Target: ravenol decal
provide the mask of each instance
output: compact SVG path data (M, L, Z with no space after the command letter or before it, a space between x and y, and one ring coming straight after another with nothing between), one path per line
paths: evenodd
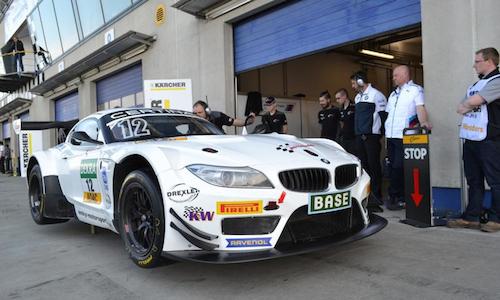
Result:
M215 212L211 211L204 211L204 209L200 207L188 206L186 206L183 214L185 218L186 218L190 221L212 221L215 214Z
M101 204L102 198L101 193L91 192L84 192L83 199L84 202L92 203L97 204Z
M263 200L256 200L252 201L232 202L217 202L217 215L236 215L251 214L255 214L262 213L263 205Z
M241 239L225 239L228 243L227 248L257 247L261 247L272 246L270 242L271 238L243 238Z
M97 177L97 159L86 159L81 161L80 170L80 178L89 178L96 179Z

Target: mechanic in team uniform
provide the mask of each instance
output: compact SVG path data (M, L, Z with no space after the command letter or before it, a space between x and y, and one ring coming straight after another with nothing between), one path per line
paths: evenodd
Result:
M322 110L318 112L318 121L321 126L321 137L330 139L335 141L337 140L339 119L340 119L340 110L332 105L331 100L331 94L327 91L325 91L320 94L319 99L319 103L322 108Z
M195 102L193 106L193 113L200 117L205 119L212 123L223 131L223 126L227 126L244 127L245 125L245 119L233 118L219 111L211 111L208 106L206 102L200 100ZM251 113L248 120L247 125L253 123L255 119L255 114Z
M358 93L355 98L355 129L357 152L363 167L369 173L371 180L371 196L368 202L368 209L373 212L380 212L384 210L379 206L383 204L382 199L382 192L381 185L382 175L380 159L381 148L380 139L383 132L383 124L386 115L385 110L387 101L385 96L368 82L366 73L362 71L358 71L351 76L351 87Z
M387 154L390 183L388 190L389 196L386 202L386 207L390 210L399 210L404 208L404 175L403 162L404 158L403 151L403 132L404 128L424 127L428 129L432 128L427 116L428 115L424 105L424 97L423 88L411 81L410 74L410 69L405 65L399 65L393 69L393 82L396 87L389 97L386 109L388 117L385 123L385 132L387 147Z
M336 102L340 105L340 124L339 141L342 147L347 151L352 154L357 156L356 146L356 142L354 129L355 107L349 97L347 90L344 87L335 93L335 98Z
M288 128L286 116L284 113L277 110L277 103L274 97L271 96L266 98L264 105L267 111L262 117L262 123L266 128L266 133L271 133L273 132L286 134L288 132Z

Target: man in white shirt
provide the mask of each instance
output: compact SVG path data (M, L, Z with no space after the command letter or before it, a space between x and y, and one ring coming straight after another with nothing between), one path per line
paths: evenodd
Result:
M404 181L403 158L403 129L422 126L431 129L432 127L428 120L428 115L424 105L424 95L422 87L413 83L410 79L410 70L406 65L401 65L394 68L393 73L393 81L396 88L390 95L386 109L388 116L385 122L385 133L387 140L387 156L389 160L390 179L389 196L385 206L390 210L398 210L404 208Z

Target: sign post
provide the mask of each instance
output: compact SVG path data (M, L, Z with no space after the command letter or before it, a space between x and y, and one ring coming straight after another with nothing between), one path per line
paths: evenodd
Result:
M406 220L402 220L401 222L418 227L428 227L433 226L432 209L430 183L429 150L429 131L425 128L406 128L403 133L404 172L405 184Z

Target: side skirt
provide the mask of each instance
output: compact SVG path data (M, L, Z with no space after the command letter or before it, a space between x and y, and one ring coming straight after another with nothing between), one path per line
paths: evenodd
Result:
M74 206L68 201L62 192L58 176L53 175L49 176L45 176L43 179L45 188L43 213L45 217L59 219L65 219L74 218L75 216Z

